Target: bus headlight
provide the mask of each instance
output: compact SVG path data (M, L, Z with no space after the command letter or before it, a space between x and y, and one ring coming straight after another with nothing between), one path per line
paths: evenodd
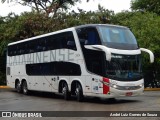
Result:
M110 83L103 81L101 81L104 85L109 86L115 88L119 87L115 84Z
M121 90L122 88L122 87L115 84L111 84L110 87L112 87L112 88Z
M115 89L122 90L136 90L140 89L144 87L144 84L143 83L139 85L135 86L120 86L116 84L111 83L104 81L100 81L101 83L107 86L111 87Z
M143 83L138 86L142 88L144 85Z
M105 82L103 81L102 83L107 86L109 86L111 85L107 82Z
M117 85L113 85L110 87L112 87L116 89L117 87Z

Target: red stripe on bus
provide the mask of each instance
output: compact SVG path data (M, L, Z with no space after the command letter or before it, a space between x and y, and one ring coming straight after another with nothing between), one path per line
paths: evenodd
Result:
M109 86L108 86L104 84L103 85L103 94L107 94L109 91ZM103 81L108 83L109 85L109 79L107 78L103 78Z

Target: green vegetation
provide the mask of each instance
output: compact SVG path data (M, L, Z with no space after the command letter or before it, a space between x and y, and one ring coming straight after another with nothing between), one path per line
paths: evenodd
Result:
M158 85L160 78L160 28L159 30L160 22L160 2L157 0L149 1L151 0L132 0L131 7L133 11L129 12L130 11L125 11L115 14L114 12L104 8L99 5L99 11L91 11L87 12L83 10L79 9L79 11L77 14L75 11L67 12L57 7L48 14L45 10L37 9L33 9L32 12L26 12L20 15L16 15L12 13L5 17L0 17L0 56L1 54L0 61L0 84L5 84L5 50L8 43L11 42L16 41L30 37L58 30L66 28L83 24L96 23L100 24L101 23L116 24L126 26L130 28L136 37L138 41L140 47L146 48L152 50L155 56L155 63L151 64L149 62L148 55L146 54L143 55L144 59L143 60L143 68L146 86L146 87L150 85L153 87L160 87L160 85ZM81 0L77 0L77 1L73 3L68 3L64 5L72 5ZM153 5L157 6L151 9ZM66 2L68 0L64 1L60 1ZM67 6L66 9L67 10Z
M132 10L136 10L145 11L152 12L156 13L160 15L160 1L158 0L132 0L131 4L131 8Z

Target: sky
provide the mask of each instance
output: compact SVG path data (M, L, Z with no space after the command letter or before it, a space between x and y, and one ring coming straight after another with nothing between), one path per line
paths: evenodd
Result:
M77 3L76 6L72 7L71 10L74 9L76 12L77 10L77 8L83 9L87 11L93 11L98 10L98 4L99 4L105 8L111 10L112 10L116 13L121 12L123 10L130 10L130 4L131 0L90 0L90 2L86 2L86 0L82 0L82 2L81 3ZM13 12L19 15L23 12L26 11L31 11L31 8L26 6L23 6L17 3L13 3L14 2L10 3L3 3L5 4L0 3L0 16L6 16L9 14L7 13Z

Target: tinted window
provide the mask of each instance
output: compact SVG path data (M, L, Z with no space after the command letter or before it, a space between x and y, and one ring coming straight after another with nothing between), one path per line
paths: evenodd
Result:
M105 60L105 53L101 51L91 50L85 48L84 45L94 45L101 44L99 36L97 31L96 28L92 27L88 27L84 28L81 28L77 29L77 32L83 53L86 65L87 70L95 74L97 74L103 76L105 71L104 70L105 62L104 64Z
M12 74L10 73L11 71L10 72L10 67L7 67L6 72L7 76L8 75Z
M45 37L40 38L33 40L21 43L15 44L17 45L12 45L8 47L8 55L11 56L20 55L25 54L38 52L50 50L60 49L64 49L64 48L68 49L77 50L73 34L72 32L63 32L65 33L61 33ZM72 43L73 44L68 44L68 43Z
M66 62L52 62L48 63L43 63L31 64L27 64L26 67L26 72L27 74L32 76L33 75L67 75L76 76L81 75L81 70L79 65L74 63Z
M84 28L81 28L77 29L77 32L79 40L82 46L83 45L85 44L86 45L91 45L100 44L100 41L99 36L97 30L93 27L88 27Z

